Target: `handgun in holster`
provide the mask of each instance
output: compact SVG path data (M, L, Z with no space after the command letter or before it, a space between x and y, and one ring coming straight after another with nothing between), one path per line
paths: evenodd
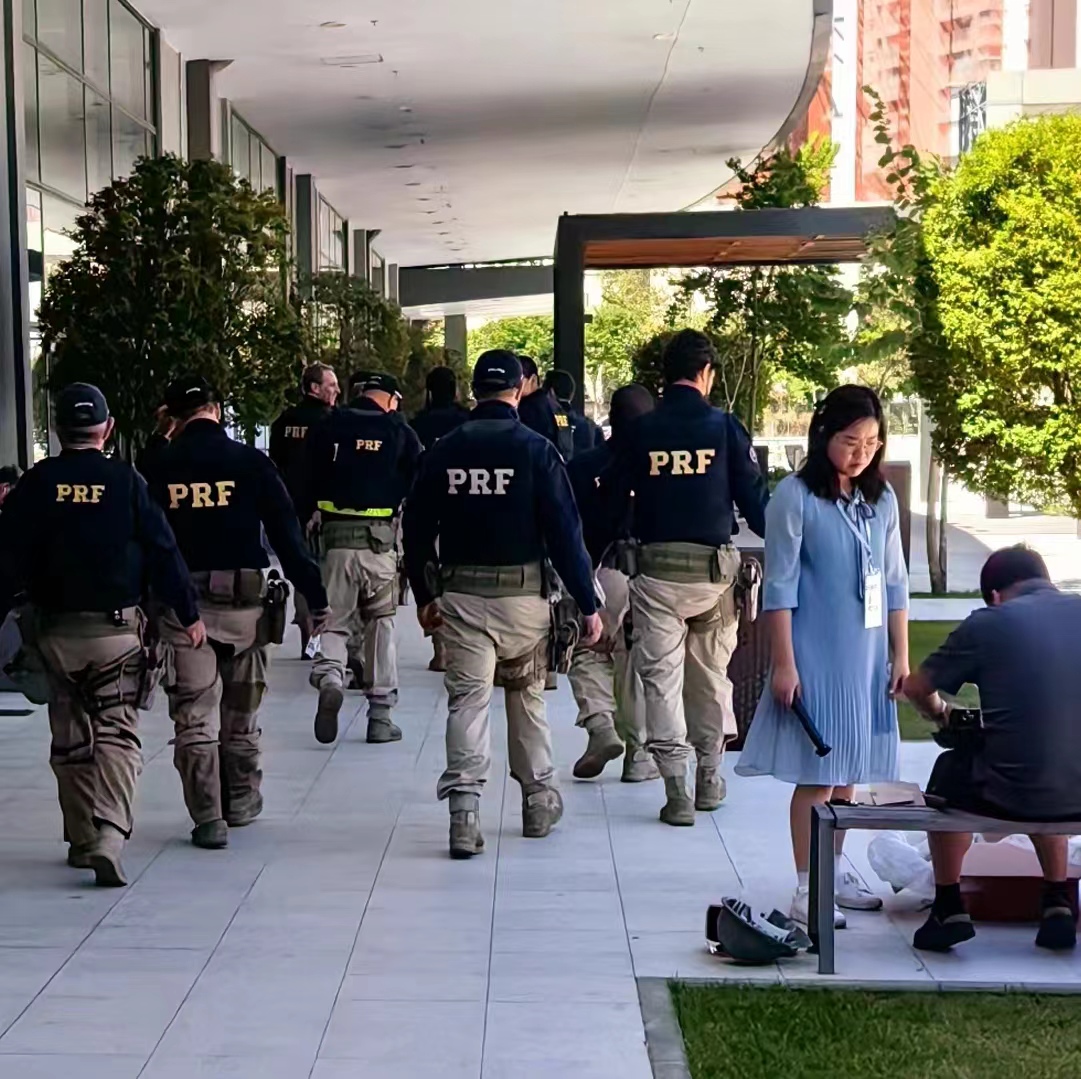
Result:
M277 570L273 569L268 572L265 595L263 599L263 614L260 620L258 635L259 643L280 645L284 641L288 600L291 591L289 583L283 579Z
M637 540L631 539L619 539L613 544L614 552L614 567L630 579L638 576L638 550L639 546Z

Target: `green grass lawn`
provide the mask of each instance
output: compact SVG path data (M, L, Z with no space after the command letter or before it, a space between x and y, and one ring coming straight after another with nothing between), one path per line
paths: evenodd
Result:
M691 986L675 983L671 988L693 1079L1077 1079L1081 1074L1081 1006L1075 997L922 992L900 993Z
M932 621L928 622L909 622L910 665L915 671L928 655L937 649L958 623L949 621ZM912 706L902 700L898 705L898 720L902 739L913 741L930 740L934 727L921 717ZM957 699L966 706L978 707L978 697L974 687L965 687Z

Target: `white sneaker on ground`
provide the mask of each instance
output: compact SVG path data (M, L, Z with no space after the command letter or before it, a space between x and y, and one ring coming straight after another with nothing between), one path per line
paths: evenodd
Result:
M869 890L855 873L848 871L842 874L836 883L835 890L836 905L840 908L863 911L874 911L881 910L883 906L882 898Z
M809 915L809 887L798 887L794 895L789 914L790 918L804 927L808 927ZM841 910L835 906L834 911L834 929L843 929L847 927L847 919Z

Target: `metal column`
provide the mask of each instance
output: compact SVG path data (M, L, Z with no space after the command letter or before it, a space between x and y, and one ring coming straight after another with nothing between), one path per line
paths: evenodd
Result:
M4 107L0 115L0 144L4 148L0 165L0 465L18 464L25 469L33 460L33 433L29 333L29 278L26 233L26 209L24 159L22 52L22 6L20 0L4 0L0 30L0 66L4 87Z
M584 253L581 239L576 230L572 219L565 217L561 220L557 236L553 274L554 308L554 364L556 368L569 372L575 380L576 387L574 405L581 412L584 407L585 310L584 285Z

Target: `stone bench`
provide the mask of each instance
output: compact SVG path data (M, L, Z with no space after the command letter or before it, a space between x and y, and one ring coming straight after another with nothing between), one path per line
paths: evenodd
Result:
M813 807L810 855L810 902L808 931L818 955L818 973L825 975L835 974L834 881L834 837L838 830L868 830L1042 835L1081 835L1081 822L1019 822L981 816L950 809L939 809L924 805L893 805L889 806L829 804Z

